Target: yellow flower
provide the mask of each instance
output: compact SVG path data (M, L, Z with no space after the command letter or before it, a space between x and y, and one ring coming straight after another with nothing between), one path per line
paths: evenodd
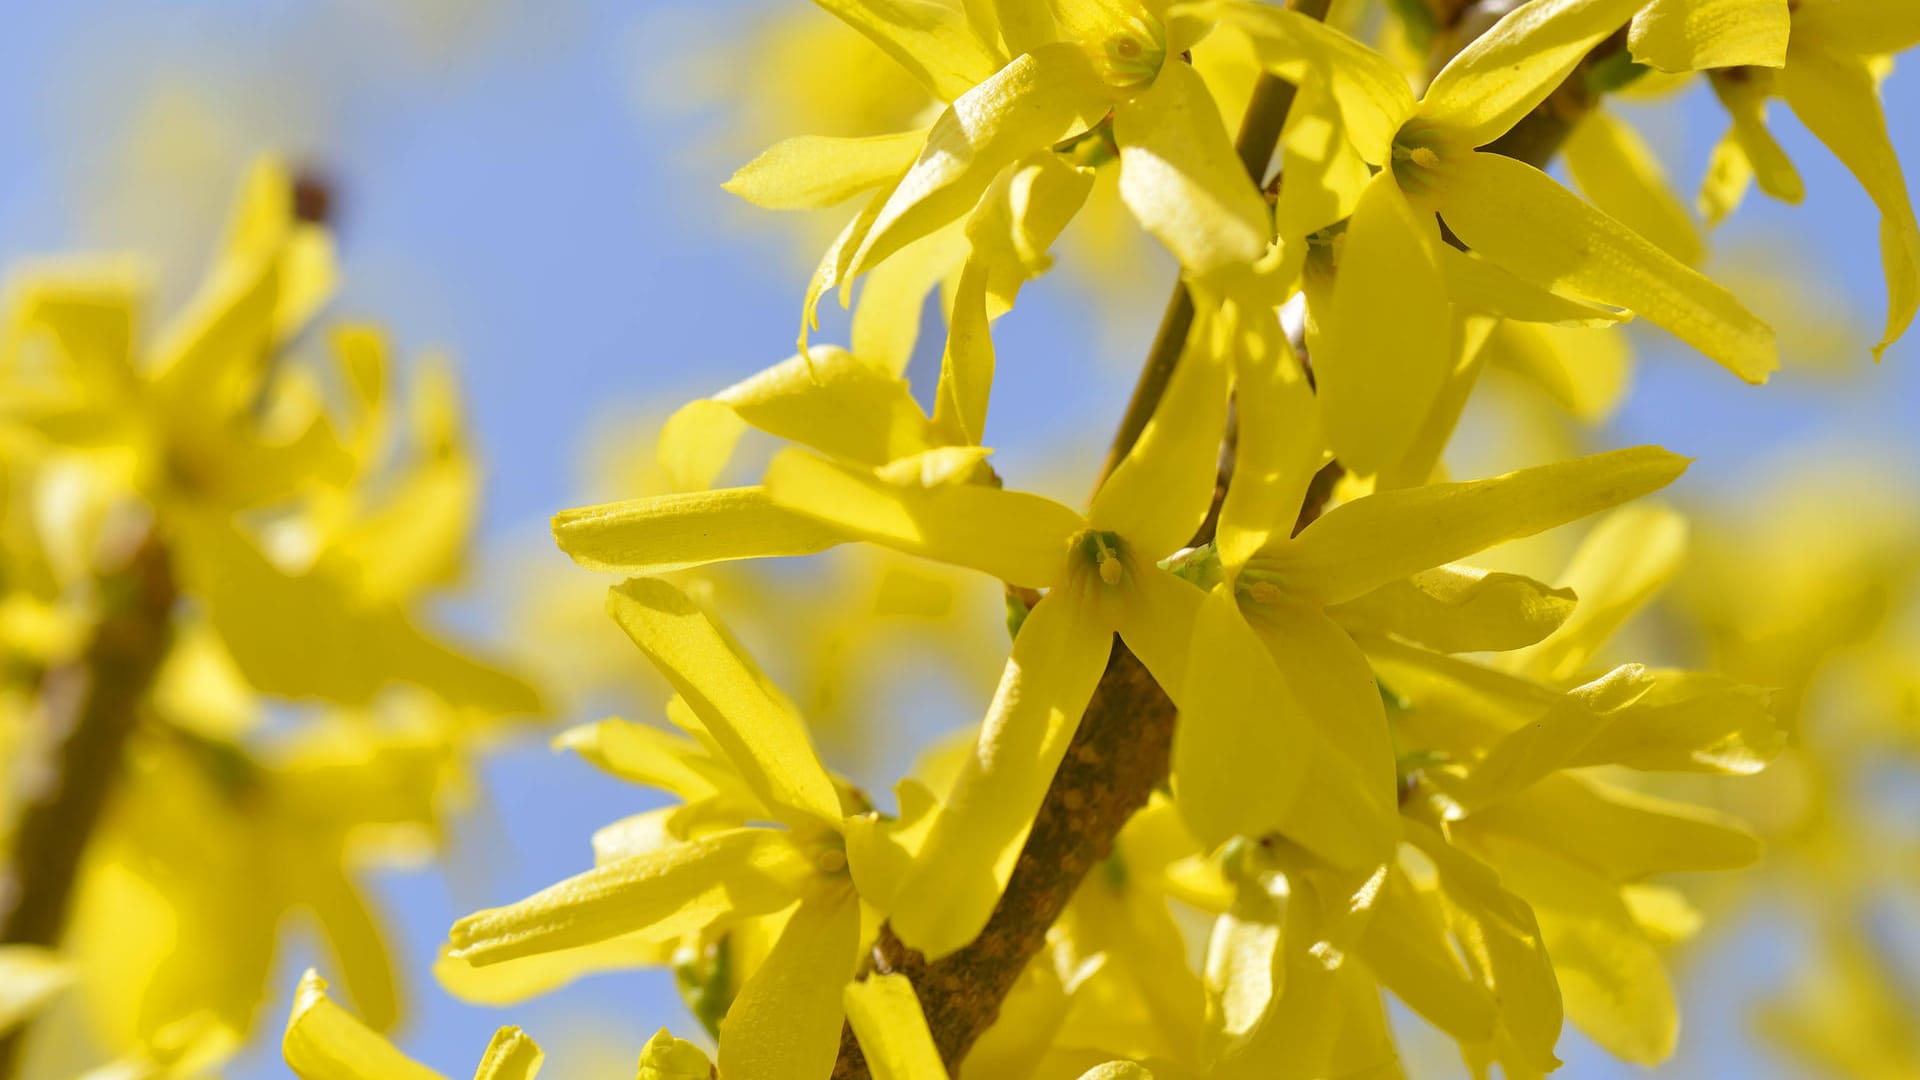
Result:
M1313 360L1329 438L1342 462L1364 475L1389 468L1403 455L1447 380L1452 358L1447 276L1435 213L1471 250L1526 282L1583 300L1627 308L1670 331L1749 381L1761 382L1777 364L1771 330L1728 293L1635 232L1569 193L1531 165L1482 151L1549 96L1584 57L1630 18L1642 0L1534 0L1517 8L1453 59L1416 102L1402 74L1373 51L1307 18L1283 9L1220 0L1175 9L1235 25L1252 37L1268 70L1293 82L1326 80L1355 150L1379 171L1366 181L1342 236L1333 288L1313 304L1319 329ZM1394 318L1380 318L1381 296L1395 297Z
M609 613L676 688L683 704L678 717L732 772L701 771L685 751L658 753L661 739L624 731L655 746L625 754L599 738L614 731L596 730L591 752L647 771L646 779L690 798L684 813L705 827L672 827L653 815L638 830L605 836L609 856L593 869L513 905L479 912L457 922L450 933L449 959L476 968L567 951L593 964L588 947L617 938L637 944L672 942L694 932L792 909L772 949L733 999L720 1030L720 1068L741 1075L824 1075L831 1069L844 1016L841 989L854 975L862 942L861 899L892 892L891 864L870 854L883 827L871 815L847 816L836 784L818 762L799 717L761 672L687 596L663 580L639 578L609 592ZM747 824L772 820L782 827Z
M1920 309L1920 231L1878 96L1881 59L1920 44L1920 11L1896 0L1856 3L1845 0L1712 0L1704 3L1658 0L1635 18L1631 44L1636 59L1668 71L1708 70L1733 123L1717 149L1701 199L1715 220L1731 211L1754 178L1769 195L1797 203L1805 192L1793 165L1764 127L1765 99L1778 92L1801 121L1850 170L1882 214L1880 243L1890 303L1885 330L1873 351L1876 358L1903 335Z

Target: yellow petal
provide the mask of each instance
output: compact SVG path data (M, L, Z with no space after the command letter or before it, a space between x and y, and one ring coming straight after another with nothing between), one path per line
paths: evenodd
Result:
M1812 0L1798 5L1793 17L1793 30L1796 40L1805 39L1829 48L1862 56L1891 56L1920 44L1920 9L1905 0Z
M1680 1020L1673 989L1660 956L1623 903L1617 890L1573 861L1533 848L1508 845L1494 848L1506 879L1533 904L1563 994L1567 1018L1615 1057L1646 1067L1670 1058L1676 1046Z
M611 717L602 721L570 727L554 738L553 748L573 751L598 768L624 780L667 791L689 804L711 798L725 789L730 793L749 794L709 760L698 743L654 727Z
M1276 910L1263 913L1265 918L1245 917L1232 911L1217 918L1208 939L1205 968L1208 1003L1208 1036L1228 1045L1250 1038L1268 1017L1284 987L1286 963L1281 951L1282 913Z
M1190 64L1170 63L1150 88L1114 111L1113 136L1121 151L1120 195L1143 227L1169 248L1189 275L1202 279L1233 267L1249 267L1266 252L1272 229L1267 206L1239 158L1207 86Z
M1210 850L1235 836L1262 836L1277 829L1295 804L1305 775L1325 750L1305 713L1294 700L1265 648L1247 626L1230 591L1223 587L1209 594L1197 617L1186 683L1172 696L1182 712L1173 743L1172 786L1182 814L1204 849Z
M773 504L761 486L648 497L562 511L553 518L552 529L558 547L586 568L630 575L661 574L736 559L798 556L820 552L847 539L846 535L817 521Z
M803 299L801 328L798 338L799 352L808 352L810 331L818 328L818 303L831 288L840 287L842 308L847 307L851 299L852 263L876 221L911 170L911 166L874 192L842 230L824 253L811 276Z
M1537 720L1515 730L1492 746L1482 760L1470 768L1465 778L1448 792L1468 811L1509 798L1569 764L1610 722L1615 712L1630 706L1646 695L1654 681L1640 664L1628 664L1570 692Z
M1677 573L1686 555L1688 532L1686 520L1671 510L1657 506L1622 508L1599 522L1579 546L1563 578L1580 599L1572 616L1553 634L1535 646L1508 655L1502 666L1511 671L1550 683L1563 683L1578 676L1615 632Z
M1627 123L1604 110L1595 109L1576 125L1562 148L1575 185L1598 208L1682 262L1695 267L1705 260L1705 244L1689 213L1674 194L1650 148Z
M1757 77L1743 71L1739 76L1729 72L1711 72L1710 83L1731 118L1731 128L1716 153L1715 168L1728 168L1749 174L1769 196L1791 204L1798 204L1805 198L1804 184L1795 167L1766 126L1765 113L1769 92L1778 79ZM1736 206L1739 200L1722 194L1722 218ZM1731 188L1735 180L1743 188L1746 181L1736 176L1718 179L1721 187ZM1716 182L1710 175L1707 182Z
M661 429L656 449L656 459L674 492L698 492L712 488L730 460L748 425L728 406L718 401L702 398L687 403L670 416Z
M771 812L796 829L812 823L836 830L843 815L833 784L817 758L802 721L784 700L768 692L759 671L727 634L680 590L662 579L636 578L610 589L606 610L685 700L746 781Z
M1486 346L1488 362L1526 376L1577 419L1591 423L1606 420L1615 411L1627 392L1633 357L1627 335L1617 331L1507 322L1497 327Z
M951 443L982 445L992 386L995 359L988 321L987 300L988 266L977 259L970 259L962 271L954 297L938 385L933 423Z
M1321 517L1289 545L1268 556L1287 589L1331 605L1352 599L1385 583L1470 555L1486 548L1564 524L1667 486L1684 471L1689 461L1657 447L1635 447L1526 469L1495 478L1382 492L1346 503Z
M871 40L941 101L952 101L995 73L1001 62L973 31L959 6L906 0L815 0L820 6Z
M1711 772L1745 775L1760 772L1786 745L1786 732L1770 711L1771 693L1710 673L1658 671L1651 691L1635 704L1616 713L1611 722L1574 758L1572 765L1622 764L1642 770Z
M545 1056L539 1046L518 1027L502 1026L494 1035L475 1074L474 1080L535 1080Z
M849 339L854 353L867 363L896 377L904 374L917 345L929 297L937 287L950 282L969 252L963 220L956 220L903 247L868 273L853 312Z
M994 319L1011 309L1022 285L1051 267L1050 247L1084 204L1095 182L1095 170L1070 164L1051 148L1030 155L1002 176L966 223L966 231L975 258L986 263L986 313Z
M1206 594L1199 588L1159 567L1138 567L1125 584L1117 632L1162 687L1178 687L1184 685L1197 615Z
M1560 851L1614 883L1636 882L1654 874L1684 871L1732 870L1751 865L1760 855L1759 841L1737 821L1716 811L1591 781L1564 771L1548 777L1510 799L1476 812L1454 826L1466 837L1505 835L1551 851Z
M879 974L847 985L843 993L845 1011L875 1080L916 1080L940 1076L946 1072L910 980L905 975Z
M1063 573L1068 540L1084 526L1079 515L1059 504L1031 494L970 484L947 484L932 489L892 485L792 449L775 456L766 476L769 493L778 506L814 516L844 535L851 535L904 552L982 571L1012 584L1035 588L1049 586Z
M1399 461L1428 412L1449 370L1447 292L1435 249L1440 241L1430 216L1418 216L1401 191L1390 168L1370 180L1348 225L1329 310L1322 316L1320 345L1313 355L1315 377L1328 437L1337 458L1358 474L1371 475ZM1381 297L1394 296L1394 317L1382 318Z
M1395 634L1438 651L1451 653L1512 650L1537 642L1562 624L1575 609L1575 593L1570 589L1550 587L1527 577L1455 564L1437 567L1385 585L1352 600L1328 609L1327 613L1344 627Z
M1329 85L1357 149L1370 164L1385 164L1392 137L1414 111L1415 103L1405 75L1380 53L1315 19L1281 7L1238 0L1186 5L1196 16L1222 20L1244 31L1254 43L1258 59L1265 70L1297 85L1320 80Z
M1325 462L1326 452L1316 400L1295 353L1273 313L1260 308L1245 312L1233 306L1223 313L1222 328L1231 335L1238 425L1233 476L1222 506L1215 542L1224 566L1236 570L1273 536L1290 536L1309 484Z
M713 399L730 406L741 419L762 430L836 458L876 467L935 446L928 421L903 379L896 372L867 357L824 346L790 358L715 395Z
M1778 68L1785 64L1791 22L1788 0L1653 0L1633 20L1628 42L1634 61L1668 72L1685 72L1746 66Z
M971 941L985 924L1008 881L1035 814L1106 665L1113 638L1097 606L1084 596L1069 595L1070 587L1058 587L1031 610L1014 642L1012 653L972 754L964 762L889 913L900 939L932 957L945 956Z
M892 180L914 161L926 140L927 128L896 133L852 138L801 135L778 143L735 172L722 188L757 206L774 210L830 207Z
M1153 414L1134 446L1102 485L1088 513L1089 527L1118 533L1142 561L1157 560L1187 545L1209 511L1217 483L1219 454L1226 427L1229 372L1212 327L1215 312L1197 313L1183 353Z
M913 241L967 214L1003 168L1028 153L1052 144L1100 119L1108 108L1108 91L1078 46L1056 42L1019 57L953 101L930 130L925 149L880 209L842 277L855 277Z
M610 938L587 945L534 954L480 967L460 958L447 955L445 948L433 967L434 980L453 998L469 1004L498 1007L529 1001L561 989L586 976L610 971L670 967L681 942L675 938L660 942L650 932L642 931Z
M599 942L628 933L649 929L655 941L676 938L723 917L770 913L791 904L799 883L815 873L813 865L781 832L757 827L719 832L666 849L594 868L512 905L477 912L458 921L450 931L451 956L479 966Z
M652 1036L643 1048L640 1056L636 1080L711 1080L716 1074L713 1066L705 1053L693 1043L675 1038L664 1026Z
M1780 79L1781 88L1796 116L1846 165L1881 212L1880 242L1890 305L1884 334L1874 349L1876 360L1907 331L1920 307L1920 229L1880 104L1875 81L1865 62L1832 54L1815 46L1794 48Z
M1550 95L1592 49L1626 23L1646 0L1532 0L1514 9L1455 56L1431 82L1419 107L1420 118L1444 129L1462 148L1485 146L1504 134Z
M1397 865L1391 867L1371 920L1359 945L1360 955L1383 984L1410 1009L1462 1043L1477 1044L1492 1040L1497 1016L1496 1003L1487 989L1475 981L1450 941L1438 899L1431 888L1418 889Z
M1587 327L1603 327L1631 320L1632 314L1562 296L1515 276L1492 261L1447 245L1441 245L1438 249L1450 299L1457 305L1509 320Z
M741 988L720 1026L718 1065L723 1075L742 1077L825 1077L832 1071L845 1015L842 1004L843 986L853 978L860 953L860 898L850 885L842 884L817 890L804 898L765 960Z
M1773 332L1731 294L1575 196L1529 165L1496 154L1476 153L1448 165L1443 217L1466 244L1525 279L1602 303L1627 308L1671 332L1749 382L1761 382L1779 365Z
M282 1044L284 1057L293 1074L303 1080L445 1080L440 1074L417 1064L327 998L325 982L311 968L301 978Z
M383 931L343 868L336 863L304 865L292 873L298 890L320 925L328 951L345 982L346 989L362 1021L377 1030L385 1030L393 1026L399 1013L393 969Z
M1372 172L1356 147L1330 85L1315 78L1299 86L1283 132L1281 147L1281 174L1287 178L1280 188L1273 212L1278 234L1292 244L1349 217Z

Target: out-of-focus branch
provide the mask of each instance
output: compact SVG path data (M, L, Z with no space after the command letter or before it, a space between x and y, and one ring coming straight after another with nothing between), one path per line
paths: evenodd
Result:
M123 750L170 640L170 615L177 591L163 545L149 533L131 548L121 565L100 580L100 617L87 651L76 663L46 673L41 701L50 755L45 782L30 791L21 811L9 861L0 880L0 944L59 945L85 849L121 767ZM17 1066L24 1029L0 1039L0 1080L12 1077Z

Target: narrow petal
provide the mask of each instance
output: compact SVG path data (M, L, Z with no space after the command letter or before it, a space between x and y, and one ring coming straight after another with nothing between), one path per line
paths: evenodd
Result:
M1385 164L1391 139L1416 108L1406 75L1382 54L1317 20L1278 6L1237 0L1221 0L1189 7L1197 16L1218 19L1245 31L1253 43L1263 69L1296 85L1320 80L1330 86L1358 150L1370 164Z
M1443 217L1466 244L1523 278L1551 288L1564 288L1587 299L1628 309L1666 329L1749 382L1762 382L1779 365L1773 331L1730 293L1567 191L1536 168L1500 155L1476 153L1448 165Z
M1206 594L1203 590L1163 569L1140 566L1123 587L1125 591L1118 630L1121 637L1163 688L1184 685L1197 617Z
M1320 344L1312 359L1327 434L1337 458L1358 474L1371 475L1398 462L1427 414L1449 370L1447 290L1436 252L1440 240L1430 215L1417 216L1388 168L1370 180L1348 225L1329 310L1322 316ZM1382 317L1381 297L1393 296L1393 317Z
M1037 588L1049 586L1062 574L1069 539L1085 525L1079 515L1055 502L1030 494L971 484L950 484L929 488L892 485L793 449L777 455L768 470L767 487L778 506L814 516L837 531L912 554L982 571L1014 585Z
M1058 587L1032 609L1016 637L1011 656L975 746L950 789L890 914L894 929L904 941L932 957L947 955L972 940L985 924L1006 885L1037 810L1106 665L1113 639L1097 605Z
M1450 941L1434 890L1417 888L1396 864L1390 871L1358 951L1383 986L1416 1013L1462 1043L1478 1045L1492 1040L1497 1019L1497 1007L1488 989L1475 982Z
M303 1080L445 1080L443 1076L407 1058L383 1038L338 1007L326 995L327 983L310 968L300 981L282 1044L284 1059L295 1076Z
M1920 308L1920 227L1888 131L1874 78L1865 62L1811 47L1795 47L1780 78L1781 88L1796 116L1844 163L1882 213L1880 240L1889 301L1886 329L1874 352L1876 359L1904 335Z
M518 1027L502 1026L494 1035L475 1074L474 1080L533 1080L539 1073L544 1057L541 1048Z
M1729 114L1732 124L1728 137L1744 158L1748 169L1763 191L1773 198L1792 204L1799 204L1805 197L1804 184L1795 167L1766 125L1765 116L1768 99L1777 79L1755 77L1752 73L1710 72L1710 83Z
M868 272L853 311L849 338L853 352L867 363L896 377L904 374L917 345L929 297L944 283L949 283L967 258L968 247L963 220L956 220L907 245Z
M1637 447L1521 470L1492 479L1425 486L1378 493L1339 506L1313 523L1290 545L1269 556L1287 589L1331 605L1352 599L1386 583L1458 559L1503 542L1533 535L1663 488L1683 473L1689 461L1657 447Z
M1001 170L1029 152L1050 145L1100 119L1108 109L1108 90L1078 45L1063 42L1042 47L1019 57L956 99L931 128L924 151L881 207L842 278L855 277L911 242L967 214Z
M1272 538L1290 536L1309 485L1328 457L1318 407L1300 362L1273 313L1264 309L1244 310L1235 305L1223 310L1223 323L1231 337L1238 425L1233 474L1221 511L1215 543L1224 566L1235 571Z
M1563 578L1580 599L1572 616L1553 634L1536 645L1503 657L1505 669L1555 685L1578 677L1613 634L1678 572L1687 551L1688 529L1685 518L1659 505L1619 509L1596 525L1577 550Z
M1592 424L1611 418L1628 391L1633 363L1632 350L1627 336L1619 331L1505 322L1496 328L1485 348L1488 362L1527 377L1575 418Z
M1556 90L1579 63L1596 46L1626 23L1647 0L1532 0L1514 9L1456 55L1430 84L1418 110L1422 119L1439 126L1465 147L1482 147L1504 134Z
M954 100L990 76L1000 67L1000 60L973 31L960 7L928 0L814 0L820 6L869 39L943 102Z
M1466 778L1448 791L1468 811L1509 798L1565 767L1612 721L1613 714L1634 704L1648 693L1654 680L1640 664L1628 664L1571 691L1543 716L1513 731L1492 746L1483 759L1469 769Z
M1393 634L1442 652L1453 653L1512 650L1536 643L1565 622L1575 609L1576 594L1571 589L1551 587L1523 576L1453 564L1437 567L1385 585L1326 611L1342 627Z
M1219 588L1209 595L1198 616L1186 683L1172 696L1182 712L1174 737L1172 773L1174 793L1183 816L1204 848L1210 850L1236 836L1260 837L1279 828L1296 801L1305 776L1323 750L1307 716L1293 698L1267 652L1247 626L1229 589Z
M1456 305L1509 320L1587 327L1604 327L1631 320L1633 314L1565 297L1518 277L1488 259L1444 244L1438 248L1450 298Z
M1747 66L1779 68L1785 65L1791 23L1788 0L1652 0L1633 20L1628 42L1634 61L1668 72L1686 72Z
M1219 454L1226 427L1229 372L1214 326L1216 311L1197 314L1184 351L1159 403L1139 439L1097 492L1088 514L1089 527L1118 533L1142 560L1155 561L1187 545L1205 518L1217 485Z
M989 269L985 263L971 258L963 269L954 296L948 332L937 389L933 423L951 443L982 445L993 380L995 357L988 321L987 292Z
M824 887L804 898L765 960L741 988L720 1026L718 1065L723 1075L742 1077L825 1077L832 1071L845 1015L842 1004L843 987L853 978L860 955L860 899L850 883Z
M714 488L748 426L729 406L711 399L694 399L674 412L662 426L656 446L656 458L674 492L699 492Z
M1726 815L1704 808L1587 780L1577 775L1563 772L1544 779L1521 794L1464 818L1454 826L1465 837L1505 835L1551 851L1562 851L1613 883L1636 882L1658 873L1738 869L1753 864L1760 856L1760 843L1742 824Z
M1206 84L1189 64L1170 62L1150 88L1114 111L1113 135L1121 156L1120 193L1137 220L1172 251L1188 274L1203 279L1231 267L1249 267L1265 253L1272 234L1267 204L1239 158Z
M835 458L875 467L935 446L928 419L897 372L871 358L831 347L817 347L749 377L713 396L753 427Z
M1284 677L1294 700L1306 711L1328 748L1348 763L1350 773L1358 777L1376 818L1390 818L1397 813L1395 758L1380 692L1365 656L1341 628L1316 607L1295 601L1269 605L1249 599L1242 593L1241 609Z
M778 143L735 172L722 188L757 206L770 209L827 208L891 181L914 161L926 140L927 128L866 137L798 136Z
M662 941L680 937L722 917L770 913L791 904L798 884L814 872L813 865L782 832L758 827L717 832L670 848L598 867L562 882L513 905L482 911L459 920L450 932L451 956L479 966L589 944L645 929Z
M836 830L843 815L833 784L820 763L801 720L781 698L768 692L763 676L727 634L674 585L657 578L635 578L608 591L608 613L675 688L770 811L796 829L811 823Z
M1771 692L1737 683L1716 674L1657 670L1652 689L1635 704L1616 713L1607 728L1596 735L1570 764L1577 766L1618 764L1642 770L1699 772L1750 775L1763 769L1786 745L1786 732L1770 708Z
M1675 195L1651 149L1625 121L1604 110L1595 109L1575 127L1562 149L1576 186L1598 208L1685 264L1698 267L1705 259L1705 243L1688 211Z
M1050 148L1033 153L1002 176L967 222L966 231L974 256L986 265L985 295L987 316L996 318L1010 310L1023 283L1044 273L1053 264L1049 249L1082 207L1095 184L1095 170L1071 164Z
M844 541L847 535L816 520L775 505L760 486L657 496L562 511L553 518L552 529L558 547L587 569L631 575L664 574L713 563L742 559L797 556L817 553Z
M497 1008L540 998L587 976L611 971L670 967L680 944L679 939L658 940L645 930L570 948L533 954L498 963L479 966L444 952L432 967L435 980L451 997L466 1003Z
M1920 45L1920 7L1905 0L1808 0L1799 5L1793 16L1793 28L1796 39L1803 37L1835 50L1862 56L1890 56Z
M883 974L847 984L843 993L845 1011L875 1080L918 1080L942 1075L946 1071L910 980L905 975Z

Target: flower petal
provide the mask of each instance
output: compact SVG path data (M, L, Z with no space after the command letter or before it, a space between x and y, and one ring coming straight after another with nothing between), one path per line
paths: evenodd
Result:
M1748 66L1779 68L1785 65L1791 22L1788 0L1653 0L1633 19L1628 43L1633 60L1666 72L1687 72Z
M1112 648L1112 634L1097 605L1058 586L1031 610L1015 639L1012 654L972 754L966 758L889 913L899 938L933 958L949 954L972 940L985 925L1008 880L1040 804L1100 678Z
M494 1035L475 1074L474 1080L534 1080L540 1070L544 1057L541 1048L518 1027L502 1026Z
M1343 627L1396 635L1438 651L1452 653L1513 650L1539 641L1563 623L1575 609L1575 593L1571 589L1551 587L1520 575L1487 571L1455 563L1423 571L1385 585L1326 611Z
M1272 229L1267 205L1241 161L1206 84L1190 65L1177 61L1168 64L1151 87L1114 111L1113 135L1121 154L1120 194L1142 226L1170 249L1188 274L1203 279L1229 268L1249 267L1266 252Z
M475 965L462 958L447 955L445 948L433 967L434 980L452 997L465 1003L496 1008L532 1000L567 986L583 977L604 972L670 966L681 942L677 939L658 940L649 931L637 931L584 945L529 955L484 966Z
M1698 267L1705 259L1705 243L1690 215L1672 191L1654 154L1630 125L1605 110L1595 109L1576 125L1562 148L1568 167L1577 186L1595 206L1685 264Z
M988 320L988 266L975 257L966 263L956 287L937 389L933 423L952 444L983 445L986 418L991 395L995 358Z
M918 342L929 296L944 283L950 284L967 257L968 248L963 221L956 220L909 244L869 271L854 309L850 329L851 350L864 361L896 377L904 374Z
M409 1059L380 1036L333 1003L326 995L327 983L309 968L300 981L282 1044L284 1058L294 1075L302 1080L446 1080L440 1074Z
M1514 9L1455 56L1430 83L1419 108L1421 118L1443 127L1465 147L1481 147L1494 141L1550 96L1590 51L1626 23L1647 0L1532 0Z
M773 814L797 829L813 823L836 831L843 816L834 785L817 758L803 722L783 699L769 691L759 670L726 633L674 585L657 578L635 578L609 590L607 612L685 700L746 781Z
M1518 471L1487 480L1432 485L1377 493L1342 505L1322 516L1291 543L1268 556L1290 590L1331 605L1353 599L1386 583L1464 557L1497 544L1553 528L1664 487L1684 472L1689 460L1651 446L1624 449Z
M798 450L788 450L774 457L767 474L767 488L778 506L819 518L837 531L915 555L982 571L1014 585L1037 588L1051 585L1063 572L1069 539L1085 525L1080 516L1062 505L1034 495L973 484L947 484L931 488L896 485L832 464Z
M745 487L640 498L561 511L551 522L558 547L587 569L634 575L663 574L724 561L806 555L822 551L848 539L847 534L773 503L762 487Z
M850 261L843 279L859 275L911 242L968 213L1002 169L1034 150L1044 148L1100 119L1108 109L1108 91L1079 46L1064 42L1043 46L1016 59L956 99L931 128L923 153L892 191Z
M1094 498L1087 516L1089 527L1118 533L1143 561L1154 561L1186 546L1208 514L1217 485L1219 456L1227 419L1229 372L1215 329L1216 309L1197 313L1183 353L1152 416L1126 457L1118 464Z
M1808 0L1799 5L1793 16L1793 32L1796 40L1805 39L1829 48L1862 56L1891 56L1920 44L1920 7L1905 0Z
M1501 665L1509 671L1555 685L1578 677L1613 634L1678 572L1687 550L1688 530L1685 518L1660 506L1624 507L1599 522L1582 542L1563 577L1579 598L1575 611L1556 632L1534 646L1508 654Z
M1307 489L1327 458L1318 407L1298 358L1273 313L1261 307L1249 311L1232 304L1223 310L1222 327L1231 337L1238 428L1232 481L1223 502L1215 541L1223 565L1235 572L1273 536L1290 537Z
M820 6L863 35L891 57L941 101L952 101L994 74L1002 63L974 32L959 6L927 0L814 0Z
M843 992L843 1005L874 1080L916 1080L943 1075L946 1071L910 980L905 975L877 974L866 979L848 983Z
M1550 776L1512 798L1469 815L1453 826L1462 837L1505 835L1551 851L1562 851L1615 884L1639 881L1658 873L1739 869L1755 862L1760 856L1760 842L1737 820L1712 810L1593 781L1563 771Z
M1333 286L1330 310L1322 315L1322 333L1312 362L1327 435L1337 458L1358 474L1373 475L1400 460L1432 406L1450 368L1448 294L1436 251L1440 241L1430 215L1416 215L1389 168L1370 180L1349 223ZM1393 317L1382 317L1381 297L1394 296Z
M642 930L651 930L654 941L677 938L723 917L770 913L791 904L799 884L814 874L814 866L781 831L747 827L715 833L648 854L596 867L511 905L474 913L456 922L450 933L450 956L478 966L590 944Z
M741 1077L825 1077L832 1071L845 1015L842 1004L843 987L853 978L859 960L861 919L858 893L847 883L820 889L804 897L765 960L741 988L720 1026L718 1064L722 1075Z
M1604 327L1631 320L1633 314L1565 297L1518 277L1488 259L1444 244L1438 249L1450 299L1456 305L1509 320L1586 327Z
M1762 382L1779 364L1773 331L1728 292L1579 198L1530 165L1495 154L1475 153L1447 165L1443 217L1465 243L1526 280L1602 303L1627 308L1671 332L1749 382Z
M1780 77L1781 88L1796 116L1846 165L1882 213L1880 240L1890 306L1884 334L1873 350L1876 360L1908 330L1920 308L1920 227L1889 134L1873 76L1864 61L1843 57L1812 46L1794 48Z
M799 136L779 142L736 171L722 188L759 207L770 209L827 208L891 181L914 161L926 140L927 128L866 137Z

